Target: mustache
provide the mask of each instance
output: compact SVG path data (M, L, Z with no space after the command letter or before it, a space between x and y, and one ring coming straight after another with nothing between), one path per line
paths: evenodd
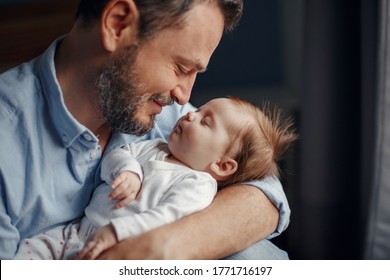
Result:
M172 105L175 101L171 96L167 96L160 93L155 93L157 94L153 94L148 100L150 101L154 101L158 103L162 106L168 106Z

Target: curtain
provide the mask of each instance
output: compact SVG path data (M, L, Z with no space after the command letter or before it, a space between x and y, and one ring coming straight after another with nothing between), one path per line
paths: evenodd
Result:
M305 0L304 6L303 54L302 65L302 94L300 116L300 142L298 152L299 161L298 184L287 191L292 211L291 222L287 232L275 242L288 252L291 259L349 259L380 258L372 253L385 248L382 243L390 244L388 236L381 235L381 231L389 233L390 202L390 180L385 164L390 165L390 157L385 161L384 149L390 154L390 131L384 129L385 123L390 121L382 118L380 130L375 125L379 116L390 118L390 111L384 114L383 109L377 110L377 105L386 106L386 101L390 103L390 97L378 100L377 96L378 43L378 0ZM382 94L390 91L390 72L386 71L389 77L382 76ZM386 63L380 63L384 70L390 61L386 56ZM389 138L376 139L378 133ZM383 228L387 216L387 230ZM385 189L384 182L389 182ZM387 15L390 13L387 5Z
M366 242L365 258L370 259L390 259L390 160L390 2L387 0L380 0L380 7L379 36L378 55L378 63L376 97L376 104L374 132L374 142L375 146L371 187L369 193L371 198L369 208L370 213L368 223L368 228Z

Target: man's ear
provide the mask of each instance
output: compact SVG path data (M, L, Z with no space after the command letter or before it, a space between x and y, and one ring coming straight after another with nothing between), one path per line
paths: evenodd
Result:
M236 161L228 157L224 158L224 159L211 163L210 166L211 171L221 179L225 178L233 174L237 171L238 165Z
M135 43L137 39L139 16L139 11L133 0L114 0L108 2L103 12L101 25L102 41L104 46L107 51L112 52L119 48L123 48Z

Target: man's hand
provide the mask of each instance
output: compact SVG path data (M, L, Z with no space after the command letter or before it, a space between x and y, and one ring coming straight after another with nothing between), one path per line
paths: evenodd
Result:
M119 175L113 182L111 186L113 189L109 196L110 200L116 199L120 200L116 205L117 208L120 208L126 205L135 199L141 187L141 181L138 175L132 172L128 171L122 171Z

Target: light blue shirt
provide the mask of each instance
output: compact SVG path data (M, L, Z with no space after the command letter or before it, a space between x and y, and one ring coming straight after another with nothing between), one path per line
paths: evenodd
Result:
M100 165L102 153L98 140L92 132L80 123L70 114L65 105L60 87L56 78L54 59L56 46L62 39L58 39L40 56L0 75L0 187L1 193L0 216L0 259L11 259L15 254L19 241L68 222L82 216L96 186L100 185ZM176 104L165 108L156 119L155 128L145 137L136 137L115 131L107 146L106 152L130 142L158 138L166 138L177 120L183 114L195 108L190 105L180 106ZM263 190L281 212L278 229L269 238L280 234L289 224L290 210L280 182L271 178L262 181L251 183Z

